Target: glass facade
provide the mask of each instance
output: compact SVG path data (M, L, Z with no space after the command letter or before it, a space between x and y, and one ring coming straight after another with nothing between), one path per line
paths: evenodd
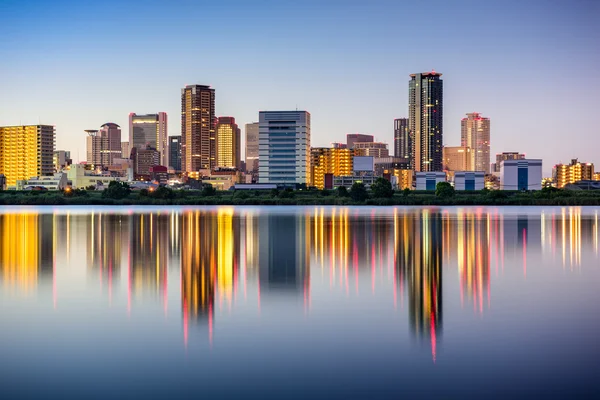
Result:
M167 158L167 115L163 112L155 114L138 115L132 112L129 117L130 130L129 135L130 148L142 149L147 147L151 147L158 150L160 154L160 164L165 165L168 163Z
M181 146L182 137L180 136L169 136L169 166L172 167L175 171L180 172L182 169Z

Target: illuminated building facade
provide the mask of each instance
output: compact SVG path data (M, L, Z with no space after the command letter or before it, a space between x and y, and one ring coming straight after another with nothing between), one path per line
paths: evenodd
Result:
M217 119L216 132L216 150L217 152L216 167L234 168L239 168L241 159L240 151L241 147L240 143L241 139L241 132L233 117L220 117Z
M45 125L29 125L25 126L10 126L0 127L0 174L5 176L7 186L12 186L16 185L17 180L26 180L32 177L50 175L54 174L53 156L55 141L55 130L53 126Z
M304 184L310 185L310 154L311 133L310 114L306 111L260 111L259 116L259 183Z
M593 180L594 176L594 167L593 163L580 163L577 159L573 159L569 165L562 164L558 164L554 166L553 171L554 180L557 188L562 188L569 184L584 180Z
M466 113L467 117L461 120L461 146L472 149L471 154L470 169L464 169L464 171L482 171L488 175L490 172L490 119L482 116L478 113Z
M177 136L170 136L168 141L169 145L169 166L173 168L177 172L181 172L182 168L182 162L181 143L182 139L181 135Z
M196 173L202 170L208 170L214 168L216 164L215 127L215 90L209 86L199 85L188 85L182 91L181 99L182 103L181 128L182 144L181 150L182 156L182 171L188 173Z
M600 172L595 172L593 175L593 180L596 181L600 181Z
M53 163L55 172L59 172L60 171L64 168L68 166L72 163L70 151L59 150L55 150L53 154Z
M101 126L101 130L86 130L87 136L86 148L87 152L87 162L95 167L107 168L113 164L114 159L122 157L121 132L119 125L110 122Z
M160 155L159 165L168 166L167 119L167 115L164 111L156 114L150 114L138 115L134 113L129 113L129 142L130 144L129 151L134 147L139 149L149 146L159 151Z
M502 161L509 160L518 160L525 159L525 154L523 154L516 152L502 152L504 153L496 154L496 162L491 165L491 168L492 172L500 173L500 168Z
M443 149L443 169L447 171L473 171L473 163L472 152L471 148L467 147L460 146L456 147L451 147L445 146Z
M250 174L256 174L258 171L259 149L259 122L251 123L245 125L245 154L246 172Z
M394 119L394 157L405 159L407 163L410 163L412 152L412 142L409 127L409 120L405 118Z
M416 171L442 171L443 120L443 82L441 78L442 74L434 71L422 73L411 74L409 84L409 130L412 136L412 168Z
M412 189L414 180L414 171L409 169L392 169L392 175L396 177L397 189L402 190L407 189Z
M370 142L374 142L374 135L360 134L356 133L358 134L347 134L347 148L352 149L354 148L355 143Z
M387 143L379 142L355 142L352 147L354 150L354 154L358 156L370 156L378 158L389 157L389 151Z
M337 176L351 175L353 170L353 151L346 148L320 148L311 148L311 179L312 185L320 189L325 188L325 174L331 174Z

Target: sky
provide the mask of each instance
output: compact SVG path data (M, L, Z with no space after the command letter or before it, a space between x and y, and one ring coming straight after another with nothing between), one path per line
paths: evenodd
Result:
M408 117L408 74L434 70L444 75L444 146L460 146L460 120L467 112L479 112L491 119L491 153L518 151L544 160L544 174L549 175L554 164L575 158L600 165L600 130L598 126L600 79L596 70L600 64L600 0L407 1L399 0L306 0L120 1L0 0L0 125L48 123L56 127L56 149L71 150L74 161L85 161L85 129L96 129L108 121L121 125L125 141L128 137L128 114L168 112L170 135L180 134L181 88L188 84L210 84L216 91L216 116L234 116L240 126L258 120L258 110L308 110L311 114L313 147L345 140L346 133L369 133L393 146L393 118Z

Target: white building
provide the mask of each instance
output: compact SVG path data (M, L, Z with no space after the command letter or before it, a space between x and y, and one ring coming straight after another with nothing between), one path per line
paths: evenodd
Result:
M542 159L522 159L520 160L505 160L501 162L500 169L500 184L501 190L541 190L542 174Z
M454 186L455 190L464 191L483 190L485 186L485 182L484 178L485 174L483 171L455 171L454 174Z
M415 172L416 178L416 190L435 190L438 183L442 182L446 182L446 172Z
M310 114L305 111L260 111L259 116L259 183L296 184L310 184Z
M111 181L117 180L116 178L110 176L95 174L91 171L85 169L84 165L79 164L71 165L71 166L67 173L68 182L70 180L72 188L77 188L84 189L89 186L97 186L99 183L107 188Z
M43 176L33 177L27 180L18 180L16 183L16 190L30 190L34 188L43 188L49 190L63 190L68 186L67 174L60 172L50 176Z

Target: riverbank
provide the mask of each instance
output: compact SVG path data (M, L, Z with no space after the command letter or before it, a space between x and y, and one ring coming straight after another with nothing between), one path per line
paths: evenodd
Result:
M338 205L387 206L403 206L436 205L441 206L456 205L473 206L477 205L486 206L493 205L504 206L508 205L521 206L600 206L600 191L545 190L534 192L485 191L469 192L457 192L451 196L438 196L435 192L419 191L396 192L390 197L377 197L367 192L367 198L353 198L348 195L341 195L335 191L315 191L275 192L267 191L207 192L188 190L190 191L164 191L160 193L132 192L120 198L113 198L96 191L49 192L27 191L22 192L12 191L0 192L0 205L157 205Z

